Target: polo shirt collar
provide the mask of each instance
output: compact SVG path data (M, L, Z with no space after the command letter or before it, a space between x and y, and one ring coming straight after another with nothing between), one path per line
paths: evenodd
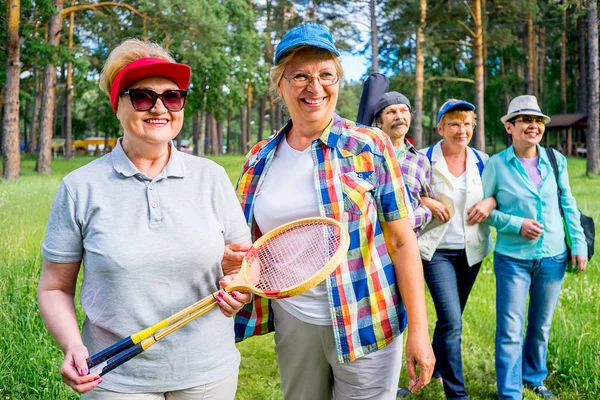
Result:
M112 164L115 171L126 177L131 177L141 173L140 172L127 156L123 149L121 144L122 138L119 138L115 147L111 153ZM185 175L185 167L180 153L173 144L171 141L168 145L171 147L171 152L169 160L167 164L161 173L161 175L168 177L176 177L183 178Z

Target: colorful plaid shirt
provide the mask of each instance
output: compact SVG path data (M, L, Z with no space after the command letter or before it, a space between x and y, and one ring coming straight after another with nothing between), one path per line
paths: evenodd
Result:
M380 222L407 218L408 210L404 200L404 185L399 167L390 141L381 131L361 126L335 115L331 124L310 146L315 166L315 182L321 216L337 219L345 224L350 234L350 248L344 261L326 281L337 353L340 362L349 362L382 348L388 344L405 329L407 322L406 312L400 297L393 265L387 251ZM261 234L253 217L254 201L281 139L292 126L289 121L278 133L258 143L250 152L244 164L237 188L242 200L242 207L255 241ZM272 310L267 299L256 297L254 301L244 307L235 317L235 330L238 341L250 336L267 333L274 330Z
M435 198L432 190L430 186L430 179L431 167L426 155L420 152L409 142L405 138L406 148L398 157L398 161L400 165L404 181L409 192L411 201L414 220L414 230L418 238L419 234L432 219L432 212L428 208L423 206L421 200L421 196Z

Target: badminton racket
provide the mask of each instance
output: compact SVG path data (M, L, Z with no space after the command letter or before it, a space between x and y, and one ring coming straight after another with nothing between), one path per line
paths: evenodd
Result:
M257 240L244 257L240 271L234 279L224 290L228 292L237 291L245 292L272 299L280 299L300 294L319 284L335 270L347 253L349 246L349 235L346 228L338 221L330 218L307 218L288 223L272 230ZM161 339L169 335L217 306L215 297L218 291L154 325L136 333L95 354L87 359L89 373L103 375L141 353Z

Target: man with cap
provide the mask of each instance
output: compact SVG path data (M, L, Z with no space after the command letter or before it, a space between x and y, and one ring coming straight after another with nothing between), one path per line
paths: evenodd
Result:
M576 273L583 271L587 263L587 247L576 203L570 189L566 158L560 153L540 146L549 117L542 113L535 97L530 95L515 97L510 103L507 114L500 119L514 144L490 158L483 173L484 195L496 197L498 209L493 211L485 222L496 227L497 237L494 253L494 270L496 278L496 323L495 354L496 376L499 399L522 399L524 386L529 387L541 398L556 398L545 386L544 382L548 374L546 359L553 313L558 301L568 261L572 263ZM572 244L572 257L567 261L567 247L565 243L565 229L569 234ZM524 321L527 317L527 330L523 338ZM527 293L530 297L526 316ZM554 171L553 158L558 171Z
M412 114L411 104L407 97L398 92L387 92L379 99L375 106L374 124L390 137L398 160L406 187L407 203L412 204L413 214L412 221L414 230L417 236L432 219L432 211L422 205L421 196L434 197L429 184L430 176L430 164L425 155L421 153L405 138L410 127Z

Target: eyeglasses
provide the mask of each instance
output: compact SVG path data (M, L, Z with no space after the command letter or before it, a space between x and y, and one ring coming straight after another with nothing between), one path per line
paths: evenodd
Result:
M161 95L149 89L130 89L120 94L120 96L129 95L133 108L137 111L147 111L152 109L155 105L159 97L167 110L174 112L182 111L186 103L187 94L187 90L166 90Z
M524 116L515 119L514 122L520 122L527 125L532 125L530 124L535 123L540 126L545 124L544 120L542 117L528 116Z
M447 123L447 125L450 129L457 132L462 125L466 130L471 130L475 127L475 123L465 122L467 123Z
M300 73L289 77L284 77L292 86L297 87L304 87L309 85L314 79L318 79L319 83L324 87L330 86L336 84L341 79L337 73L334 74L330 72L323 72L317 76L312 76L305 74Z

